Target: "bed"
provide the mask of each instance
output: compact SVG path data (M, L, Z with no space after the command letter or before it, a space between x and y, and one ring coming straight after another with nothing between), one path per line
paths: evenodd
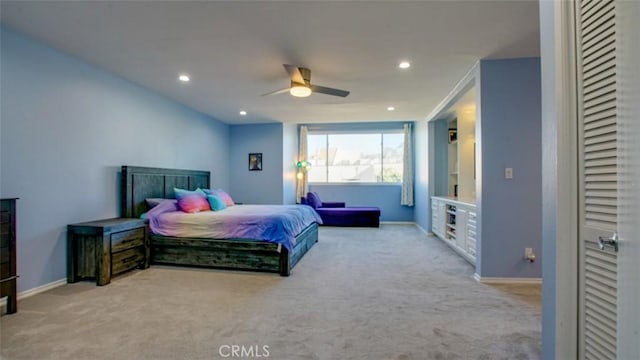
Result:
M232 238L228 239L215 239L200 237L182 237L161 235L150 233L151 264L160 264L271 272L278 273L282 276L289 276L292 269L318 240L318 222L313 222L296 234L289 249L281 243L267 242L257 239ZM210 187L210 172L205 171L126 166L121 167L121 205L123 217L138 218L148 210L146 198L161 198L174 199L173 188L179 188L191 190Z

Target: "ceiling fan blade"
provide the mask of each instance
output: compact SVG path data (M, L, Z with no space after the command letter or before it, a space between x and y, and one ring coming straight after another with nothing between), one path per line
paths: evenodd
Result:
M290 88L283 88L285 89L281 89L273 91L268 93L262 94L262 96L267 96L280 94L284 93L289 92Z
M336 96L344 97L348 96L350 92L348 91L337 89L326 87L315 85L313 85L309 88L315 93L319 93Z
M296 66L285 64L284 65L285 69L289 75L292 81L297 83L304 84L305 84L305 81L301 72L299 68Z

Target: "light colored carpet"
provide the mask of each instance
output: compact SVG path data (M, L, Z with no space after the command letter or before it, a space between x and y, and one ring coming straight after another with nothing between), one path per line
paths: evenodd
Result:
M286 278L271 274L153 266L147 270L138 270L116 278L108 286L100 287L89 281L66 285L20 301L18 314L1 316L1 354L4 359L232 359L231 345L244 346L245 351L253 351L253 358L298 359L538 359L540 355L540 286L494 287L477 283L472 279L473 269L439 240L425 235L411 225L384 225L378 229L321 228L319 241Z

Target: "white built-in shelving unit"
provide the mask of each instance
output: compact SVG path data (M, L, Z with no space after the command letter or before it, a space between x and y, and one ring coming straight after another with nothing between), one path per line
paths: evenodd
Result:
M451 197L437 197L435 196L431 198L432 204L432 229L434 234L443 240L448 245L464 258L475 266L476 249L477 227L476 219L477 215L475 204L468 202L464 202Z

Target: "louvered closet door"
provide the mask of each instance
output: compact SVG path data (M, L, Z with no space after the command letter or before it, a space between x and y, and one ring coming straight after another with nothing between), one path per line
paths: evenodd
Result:
M617 254L612 245L599 249L598 237L609 238L617 231L618 192L617 185L617 161L616 50L615 0L579 0L576 7L577 48L579 146L580 251L579 256L579 358L599 360L617 359Z

